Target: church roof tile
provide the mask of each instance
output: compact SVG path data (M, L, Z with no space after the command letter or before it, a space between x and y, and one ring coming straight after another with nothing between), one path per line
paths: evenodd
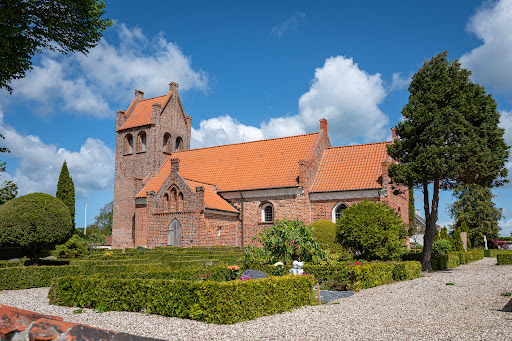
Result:
M166 95L161 96L142 100L138 102L130 115L126 121L117 131L140 126L152 124L152 107L153 103L158 102L162 107L170 96L173 91L169 91ZM136 100L134 99L126 111L127 113L134 104Z

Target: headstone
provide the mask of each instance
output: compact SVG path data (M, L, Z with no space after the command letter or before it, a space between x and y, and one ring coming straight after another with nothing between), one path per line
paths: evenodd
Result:
M298 275L302 275L303 274L303 270L302 267L304 266L304 262L300 262L295 260L292 262L292 266L293 266L289 271L290 274Z
M467 232L461 232L461 238L463 243L463 247L466 252L467 252Z
M53 256L48 256L44 258L41 259L46 260L57 260L57 257Z
M482 236L484 237L485 250L488 250L488 247L486 235Z
M268 277L266 273L261 271L252 269L248 269L242 273L242 276L246 276L251 278L252 279L266 278Z

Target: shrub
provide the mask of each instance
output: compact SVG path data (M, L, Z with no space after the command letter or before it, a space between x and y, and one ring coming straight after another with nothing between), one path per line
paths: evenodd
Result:
M468 263L484 258L484 250L475 249L467 252L461 251L452 251L444 255L432 257L432 266L433 270L441 270L453 268Z
M500 253L502 254L497 254L497 264L500 265L507 265L512 264L512 253Z
M316 280L311 276L282 276L255 280L239 281L232 281L220 283L209 281L204 282L175 280L111 279L104 279L81 277L68 277L55 279L50 289L49 296L50 304L96 308L100 307L104 310L133 311L144 311L155 314L200 320L209 323L230 324L287 311L297 307L314 303L314 294L311 289Z
M10 200L0 207L0 244L25 247L30 251L34 264L39 265L39 255L43 247L48 246L53 246L64 242L71 237L73 230L71 218L68 208L59 200L51 195L40 193L34 193Z
M319 244L314 238L311 229L307 227L304 223L298 220L291 221L283 218L283 220L277 220L273 226L264 230L253 238L262 245L265 258L270 259L272 264L281 259L285 265L288 259L295 260L302 260L308 262L312 260L315 256L324 259L324 253Z
M74 234L66 243L56 246L56 251L57 257L62 258L74 258L79 257L89 252L88 251L87 243L78 239Z
M439 239L433 242L432 250L432 254L433 256L437 256L446 254L451 251L451 243L447 240L443 239Z
M484 250L484 255L485 257L489 257L496 258L498 254L507 253L511 253L512 255L512 251L507 250L495 249L490 249L488 250Z
M321 244L323 248L330 250L331 253L345 253L348 251L340 245L336 239L336 224L331 221L327 220L319 220L311 223L309 226L313 234L313 237Z
M392 208L381 203L373 203L365 200L361 202L341 211L341 215L337 227L337 239L341 245L360 253L361 258L368 259L378 259L382 260L397 259L400 255L401 249L405 241L405 234L406 232L401 220Z

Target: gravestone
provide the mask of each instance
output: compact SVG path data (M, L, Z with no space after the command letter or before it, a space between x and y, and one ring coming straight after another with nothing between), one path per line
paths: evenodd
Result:
M267 278L268 276L266 273L261 271L252 269L248 269L242 273L242 276L246 276L251 278L252 279Z
M461 237L463 244L464 251L468 252L467 251L467 232L461 232Z

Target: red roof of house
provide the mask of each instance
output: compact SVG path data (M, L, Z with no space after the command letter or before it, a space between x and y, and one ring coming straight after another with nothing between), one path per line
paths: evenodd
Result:
M231 212L238 213L238 210L236 209L219 195L216 193L215 186L210 184L207 184L187 179L185 179L190 188L195 191L196 187L201 186L205 188L204 194L204 198L205 208L211 209Z
M184 178L215 185L218 192L277 188L298 186L297 178L299 174L299 160L309 160L317 138L318 133L249 142L183 151L173 153L157 173L147 184L136 197L145 197L147 191L158 192L171 170L171 157L180 159L179 168L179 173Z
M145 125L148 125L152 123L152 107L153 103L158 102L163 108L163 106L172 93L170 90L166 95L161 96L142 100L137 103L135 107L126 121L118 130L123 130L129 128L137 127ZM127 113L131 108L136 102L136 99L134 99L126 111Z
M325 192L374 189L382 187L382 162L386 161L389 157L387 153L386 146L392 142L375 143L328 148L324 152L317 174L310 192Z

